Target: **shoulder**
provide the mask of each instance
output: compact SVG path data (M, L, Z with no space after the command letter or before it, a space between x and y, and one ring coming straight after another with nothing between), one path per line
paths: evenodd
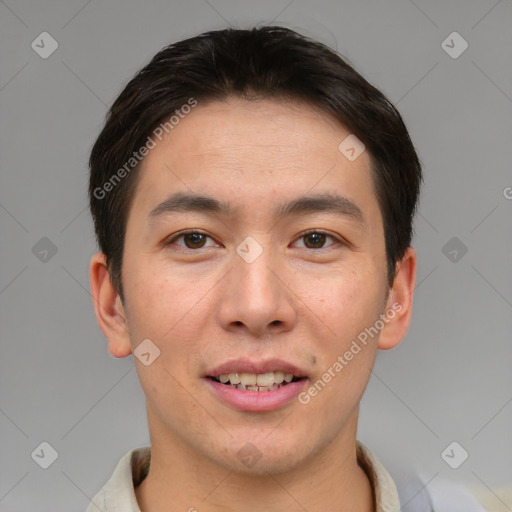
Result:
M357 441L358 458L369 475L376 492L382 502L388 503L389 497L385 494L392 495L391 489L395 490L399 503L399 511L404 512L487 512L470 493L469 491L459 484L447 479L438 473L433 476L426 477L416 470L412 468L382 459L361 442ZM388 490L383 493L384 487Z
M420 511L433 512L486 512L473 495L461 484L451 480L439 473L432 475L426 476L411 468L400 468L388 466L388 469L395 483L399 497L402 512L416 512Z

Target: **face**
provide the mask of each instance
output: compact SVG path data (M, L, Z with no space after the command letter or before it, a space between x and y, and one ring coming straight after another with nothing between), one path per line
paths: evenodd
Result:
M222 102L200 103L145 157L128 218L123 262L124 312L132 351L146 338L160 350L160 355L147 367L136 358L137 371L147 399L148 419L153 442L160 436L219 466L239 471L282 472L293 468L337 439L355 425L360 400L370 375L377 349L378 335L368 338L357 353L352 342L386 312L387 287L383 223L370 173L370 157L365 151L352 162L337 147L351 133L326 114L304 104L272 100L248 101L233 98ZM247 455L260 459L252 468L241 460ZM206 197L210 201L185 201L188 195Z

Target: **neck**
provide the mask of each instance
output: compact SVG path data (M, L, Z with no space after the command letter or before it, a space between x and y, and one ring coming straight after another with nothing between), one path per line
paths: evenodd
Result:
M173 510L195 512L211 512L249 510L253 512L281 512L285 510L295 512L317 512L325 510L371 512L375 510L373 491L367 475L357 462L356 453L357 410L343 430L329 444L289 471L277 474L269 473L262 475L241 474L219 466L211 460L200 456L186 444L161 426L151 429L151 463L148 475L135 491L141 512L156 512Z

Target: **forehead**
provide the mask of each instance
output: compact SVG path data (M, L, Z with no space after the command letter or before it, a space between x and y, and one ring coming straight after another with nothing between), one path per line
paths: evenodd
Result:
M274 197L279 196L286 199L294 199L312 192L321 194L339 192L348 197L358 198L358 202L375 203L361 206L361 210L376 207L370 169L371 159L365 151L352 162L341 153L339 146L351 133L331 115L305 103L287 100L245 100L237 98L229 98L224 101L200 103L178 122L148 154L143 161L135 199L148 213L171 193L178 191L213 196L224 202L229 202L239 211L247 205L267 204Z
M350 132L337 121L333 115L300 101L285 99L270 99L248 100L234 97L230 97L222 101L212 101L199 105L176 126L164 141L184 153L194 154L207 153L222 153L242 151L250 155L250 148L266 147L268 153L275 151L298 155L306 151L311 154L321 151L337 152L340 136L346 137ZM196 132L199 137L193 139L188 136L192 132ZM258 157L265 156L260 151Z

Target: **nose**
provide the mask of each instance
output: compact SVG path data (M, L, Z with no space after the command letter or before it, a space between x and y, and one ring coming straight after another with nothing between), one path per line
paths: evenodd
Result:
M233 267L226 277L219 306L218 313L222 327L227 330L234 331L244 331L244 335L256 338L261 338L292 329L297 317L293 291L286 282L285 273L282 264L270 249L265 248L261 254L253 261L247 260L237 254L234 256Z

